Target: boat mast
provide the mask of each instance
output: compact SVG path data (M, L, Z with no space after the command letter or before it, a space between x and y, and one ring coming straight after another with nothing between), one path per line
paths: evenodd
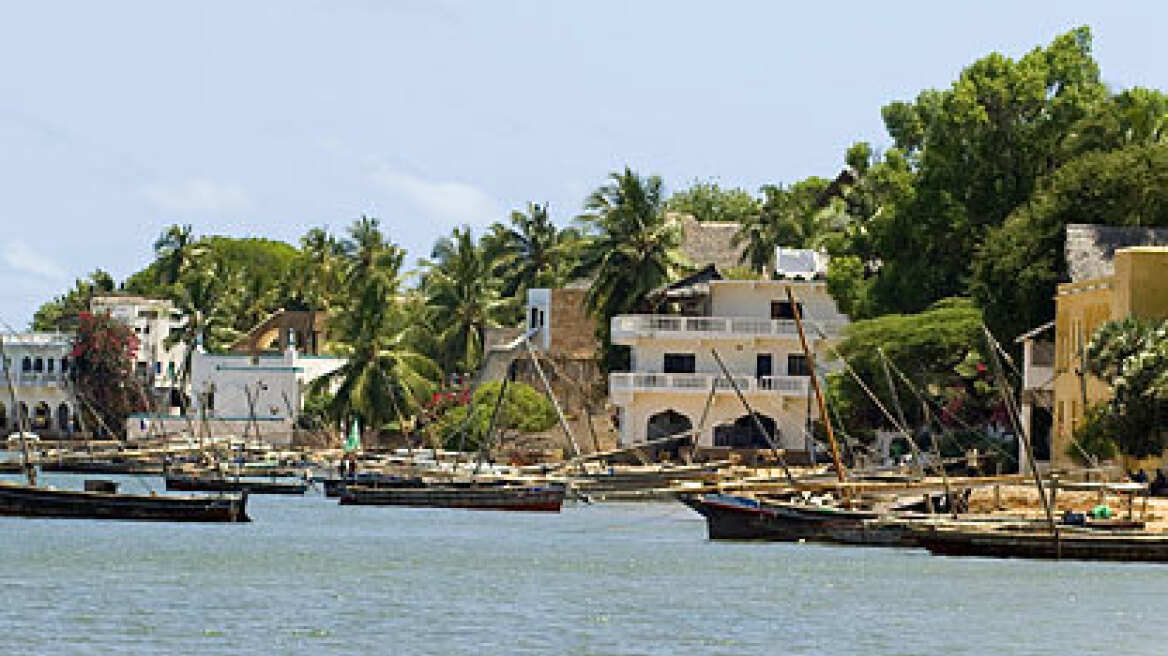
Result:
M824 424L829 442L833 464L836 470L837 477L841 485L846 484L846 473L840 457L839 448L835 438L830 419L827 413L825 402L818 378L815 363L814 353L810 350L802 322L802 311L795 298L792 288L788 285L785 290L791 306L803 352L809 368L809 372L818 407L820 417Z
M31 462L26 436L28 429L27 423L28 418L26 413L21 412L15 389L15 384L12 378L11 371L12 362L8 357L4 345L3 335L0 333L0 362L2 362L11 401L17 417L17 428L19 435L19 441L21 449L22 466L30 486L36 487L37 483L37 475L35 467Z

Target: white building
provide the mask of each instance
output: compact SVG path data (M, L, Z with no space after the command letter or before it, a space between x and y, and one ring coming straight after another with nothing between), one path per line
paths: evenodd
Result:
M49 436L68 435L77 430L77 404L68 384L68 377L71 366L72 336L62 333L22 333L2 335L3 344L10 368L7 375L0 375L0 425L6 433L16 431L20 413L27 417L34 431ZM12 404L13 391L8 384L10 377L15 386L16 407ZM7 363L0 362L2 368Z
M141 376L151 381L160 397L165 398L168 391L177 389L186 346L182 344L166 345L167 338L184 324L184 318L169 300L132 295L112 294L92 297L90 308L96 314L105 313L131 327L139 341L135 357L135 371ZM178 406L178 403L169 402L164 405Z
M711 267L662 291L665 299L677 314L614 316L611 326L613 343L631 348L631 371L609 374L610 401L617 407L621 441L625 445L699 428L699 447L763 448L768 446L717 363L713 351L720 356L735 382L781 448L800 452L808 449L807 418L817 416L810 398L810 372L799 341L792 307L785 292L790 288L801 307L811 345L820 366L828 360L826 345L837 339L846 321L827 291L825 282L814 280L725 280Z
M256 436L257 431L264 440L275 445L288 445L293 437L293 424L297 420L310 384L318 378L337 369L345 363L345 359L329 356L304 355L292 344L281 353L257 355L235 354L209 354L199 345L192 354L190 386L192 398L188 416L173 416L133 415L127 422L128 435L133 439L151 436L151 432L173 433L187 431L192 424L203 426L214 435Z

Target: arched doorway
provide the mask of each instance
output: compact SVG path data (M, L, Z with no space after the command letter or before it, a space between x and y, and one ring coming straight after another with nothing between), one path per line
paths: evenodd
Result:
M692 429L692 423L689 418L671 409L652 415L648 421L646 436L648 440L652 440L683 433Z
M766 435L759 431L758 427L750 415L743 415L733 422L716 426L714 430L714 442L715 446L735 448L767 448L771 446L767 439ZM760 413L757 418L777 445L780 441L780 436L775 420Z
M71 427L72 416L68 405L62 402L57 409L57 420L58 430L63 433L72 433Z
M52 427L52 419L50 406L44 402L40 402L35 406L32 421L32 426L34 430L44 430Z

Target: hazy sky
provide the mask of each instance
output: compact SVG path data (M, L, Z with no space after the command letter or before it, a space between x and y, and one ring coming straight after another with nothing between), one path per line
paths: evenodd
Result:
M120 279L149 262L153 240L165 225L190 222L198 232L295 240L313 225L341 230L362 212L382 218L391 237L409 250L411 261L427 254L434 239L459 224L486 225L529 200L548 202L560 223L577 214L584 195L620 166L661 175L672 190L700 178L755 190L762 184L836 173L846 146L859 139L886 144L878 109L893 99L912 99L922 88L948 86L963 66L994 49L1016 57L1077 25L1090 24L1105 79L1112 85L1168 88L1168 40L1161 38L1166 10L1157 4L1081 2L830 2L486 2L359 0L38 1L4 2L0 19L0 319L24 327L39 304L69 287L73 279L101 266Z

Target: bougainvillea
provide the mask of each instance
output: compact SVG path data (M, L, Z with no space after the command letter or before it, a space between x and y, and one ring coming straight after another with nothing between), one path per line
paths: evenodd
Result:
M83 312L79 316L78 326L71 355L72 365L71 372L76 392L83 402L83 406L95 413L100 420L93 429L105 428L120 437L124 436L126 415L144 410L147 406L143 384L134 371L134 359L138 346L138 339L130 327L106 314Z

